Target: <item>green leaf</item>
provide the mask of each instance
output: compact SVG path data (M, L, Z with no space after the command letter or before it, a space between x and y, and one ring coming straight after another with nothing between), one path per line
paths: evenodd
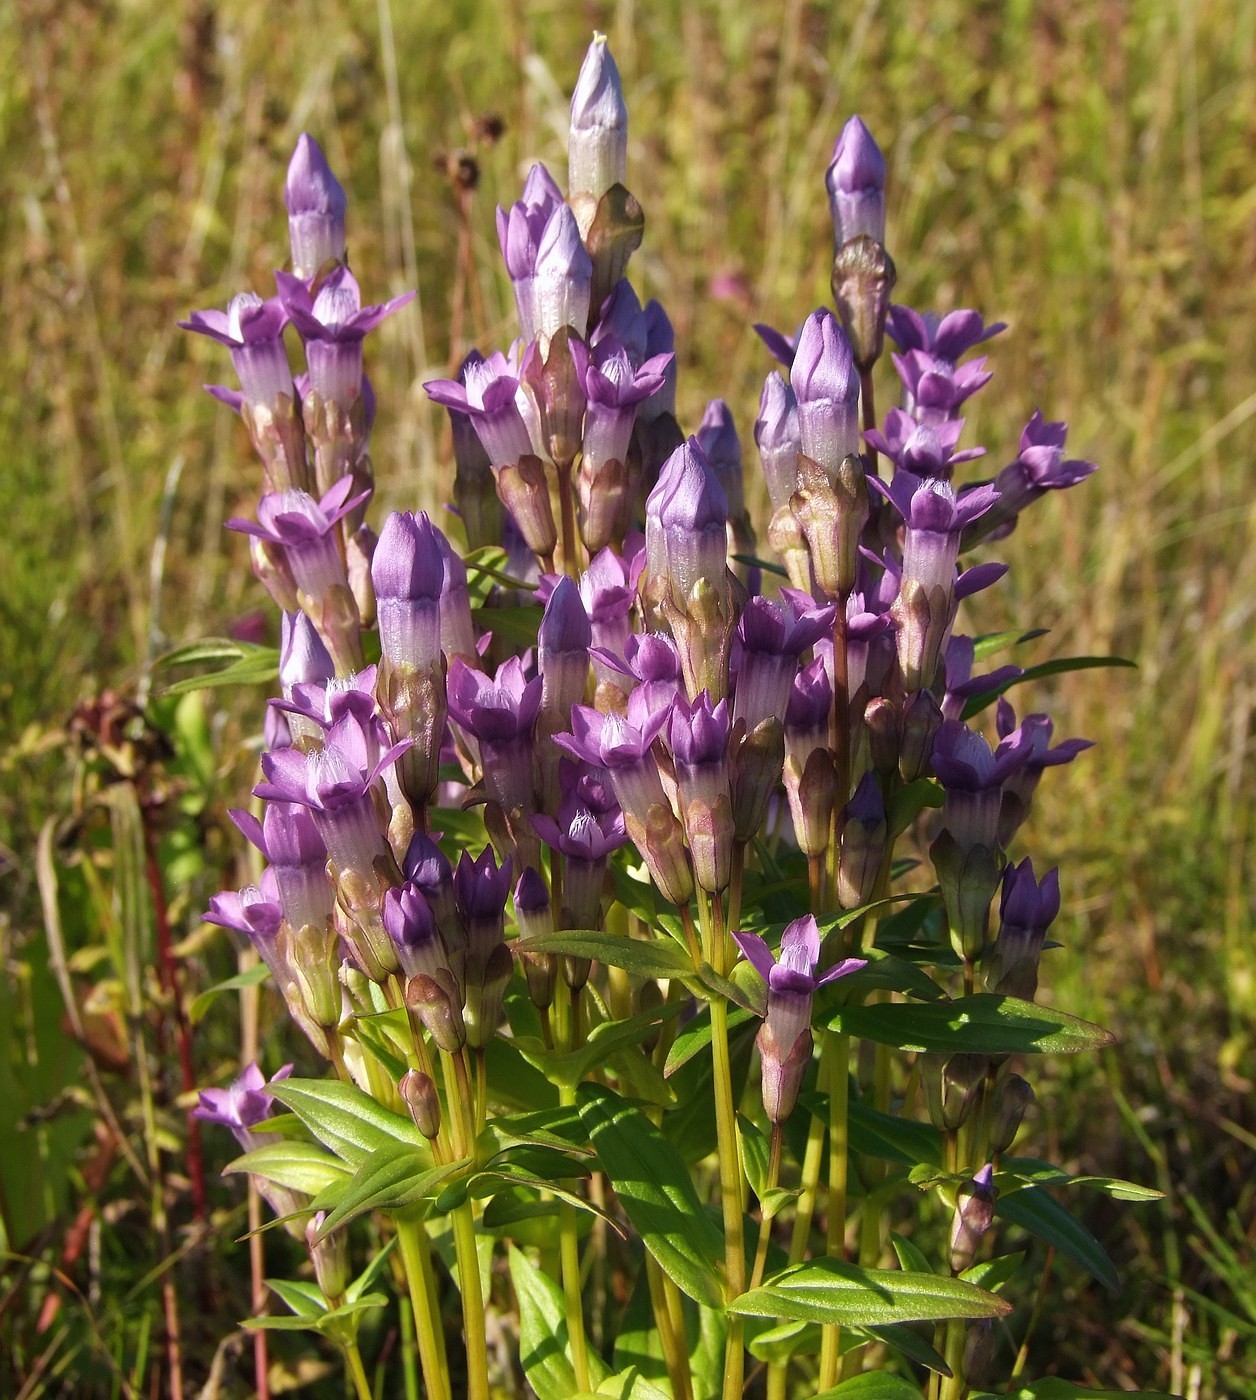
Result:
M353 1017L354 1035L379 1063L394 1082L399 1081L406 1072L409 1066L397 1042L397 1035L403 1028L409 1036L409 1028L405 1010L400 1008Z
M942 1164L941 1134L929 1124L884 1113L858 1101L849 1105L849 1129L851 1146L857 1153L907 1165L923 1163ZM827 1122L827 1100L824 1100L823 1115Z
M1164 1392L1113 1390L1098 1389L1054 1377L1028 1383L1005 1396L998 1396L997 1400L1181 1400ZM984 1392L973 1392L970 1400L996 1400Z
M590 959L646 977L669 978L694 974L692 962L670 937L664 936L647 940L593 930L567 930L524 940L516 940L511 946L514 951L570 955Z
M319 1237L324 1238L334 1230L373 1210L398 1214L436 1196L442 1185L459 1172L470 1167L470 1158L434 1167L430 1151L394 1146L374 1153L371 1159L357 1171L341 1193L334 1207L325 1218Z
M921 1400L922 1392L917 1386L902 1377L885 1372L869 1372L855 1376L833 1388L816 1394L815 1400Z
M594 1069L604 1064L609 1057L619 1050L639 1044L648 1031L681 1013L683 1005L677 1001L653 1008L622 1021L606 1022L591 1031L580 1048L564 1055L557 1055L540 1045L522 1041L517 1042L521 1054L541 1069L553 1083L574 1088Z
M724 1289L716 1264L723 1259L724 1244L721 1232L706 1213L684 1161L659 1130L640 1111L605 1088L584 1085L577 1095L581 1116L621 1204L651 1254L682 1291L699 1302L718 1310L724 1303Z
M729 1311L743 1315L775 1317L829 1324L864 1326L913 1321L996 1316L1011 1310L1004 1301L969 1284L939 1275L893 1270L868 1270L829 1257L790 1267L727 1304Z
M191 666L201 668L196 675L184 678L167 686L163 693L172 697L200 689L230 685L276 684L279 672L279 653L277 648L225 639L210 638L177 648L159 658L156 664L162 671Z
M223 993L247 988L259 985L269 977L269 970L264 963L259 963L253 967L208 988L194 999L189 1008L189 1019L194 1024L201 1020L214 1000Z
M768 1137L756 1123L742 1115L738 1115L743 1168L750 1187L756 1198L761 1202L765 1192L768 1175L770 1148Z
M747 1348L755 1359L773 1365L786 1361L796 1355L816 1354L819 1350L821 1333L817 1324L789 1321L766 1328L748 1339Z
M1112 1293L1119 1292L1119 1279L1114 1265L1096 1238L1045 1190L1037 1187L1029 1187L998 1198L996 1205L996 1215L1023 1228L1070 1257Z
M890 839L906 831L923 810L942 807L945 795L940 784L933 779L919 778L908 784L894 787L887 813L887 829Z
M959 1276L965 1280L990 1291L997 1291L1007 1283L1018 1271L1027 1257L1024 1252L1016 1252L978 1263L963 1271Z
M912 1241L895 1232L891 1236L891 1241L901 1269L923 1273L937 1273L935 1267Z
M235 1159L224 1168L224 1174L248 1173L292 1190L315 1196L328 1187L349 1180L350 1173L340 1160L315 1143L284 1140L255 1149Z
M318 1284L276 1279L266 1279L266 1285L273 1292L300 1318L311 1319L320 1317L327 1312L326 1303Z
M703 1008L678 1034L670 1049L663 1072L669 1077L694 1056L709 1049L711 1042L711 1025L709 1008ZM749 1011L739 1007L729 1009L728 1021L729 1031L749 1021L758 1019Z
M831 1029L904 1050L948 1054L961 1052L996 1055L1023 1053L1073 1053L1110 1046L1116 1038L1108 1031L1072 1015L1011 997L983 993L954 1000L923 1005L912 1003L883 1003L867 1006L845 1006L828 1022Z
M842 978L838 984L832 984L834 991L839 986L845 991L843 1002L850 999L849 994L852 989L897 991L922 1001L939 1001L946 995L933 979L914 962L878 947L860 949L859 956L867 959L867 966ZM821 989L819 1000L829 988Z
M1121 1179L1087 1175L1073 1175L1047 1162L1036 1159L1007 1157L1002 1159L997 1183L1000 1193L1015 1191L1019 1186L1037 1185L1044 1186L1085 1185L1101 1191L1117 1200L1145 1203L1163 1199L1163 1192Z
M1017 629L988 634L974 639L974 660L982 659L1010 646L1022 644L1048 634L1049 629L1038 628L1023 632Z
M486 606L473 609L472 618L478 627L492 632L495 638L499 638L522 650L536 645L539 626L543 613L540 606Z
M991 689L969 697L965 703L961 717L966 721L977 715L1013 686L1058 674L1098 668L1136 668L1137 662L1116 656L1086 656L1052 660L1026 669L1018 676L1011 677Z
M554 1179L536 1176L522 1169L515 1169L508 1165L476 1173L467 1183L468 1194L477 1198L491 1195L503 1186L515 1186L546 1193L573 1206L579 1210L602 1219L622 1238L628 1238L622 1226L600 1206Z
M354 1085L334 1080L286 1079L267 1086L270 1092L300 1117L312 1134L354 1168L363 1166L374 1152L387 1152L399 1145L429 1151L426 1141L411 1121L381 1106Z
M908 1324L891 1324L862 1329L871 1340L880 1342L912 1361L945 1377L950 1377L953 1373L943 1358L935 1349L915 1328Z
M557 1284L535 1266L513 1245L507 1247L511 1280L520 1311L519 1358L527 1380L540 1400L569 1400L577 1391L573 1367L568 1356L568 1335L563 1295ZM606 1376L606 1367L591 1350L588 1358L592 1378L598 1383Z
M670 1392L662 1390L640 1374L636 1366L631 1366L613 1375L609 1376L599 1384L594 1394L598 1397L614 1397L618 1400L670 1400Z

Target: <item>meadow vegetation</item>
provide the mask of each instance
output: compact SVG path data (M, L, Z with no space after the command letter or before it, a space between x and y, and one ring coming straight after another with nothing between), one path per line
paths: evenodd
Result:
M1065 871L1061 969L1049 1000L1117 1031L1117 1049L1057 1065L1034 1126L1038 1156L1158 1186L1162 1203L1116 1209L1100 1196L1087 1219L1122 1270L1116 1298L1061 1262L1033 1343L1035 1367L1114 1387L1154 1386L1210 1400L1250 1393L1255 1370L1256 947L1252 943L1252 717L1256 702L1256 510L1250 486L1256 451L1256 71L1256 6L1248 0L1052 0L737 4L730 0L418 5L310 0L269 8L238 0L19 0L0 11L0 365L0 517L6 526L0 585L0 1244L21 1257L0 1268L0 1375L54 1395L109 1353L129 1377L158 1331L163 1268L134 1227L128 1162L92 1154L94 1104L50 961L45 916L51 869L59 860L61 932L96 1070L122 1104L148 1102L127 1019L143 998L159 1007L172 1057L179 1027L161 976L129 965L125 946L148 853L116 794L119 784L160 808L171 939L186 946L193 994L211 981L198 917L239 856L224 814L251 774L260 690L167 700L153 662L174 644L246 627L261 601L243 546L220 522L252 509L257 473L242 428L198 388L224 373L214 348L174 329L193 306L220 305L285 262L285 225L275 197L297 134L315 133L350 192L354 268L380 300L417 285L420 297L379 331L371 369L381 408L372 448L383 506L438 510L452 479L447 427L419 385L449 372L470 345L501 345L513 310L491 219L536 158L562 166L568 86L594 27L610 34L633 114L630 172L648 224L633 281L666 303L678 330L680 422L690 428L714 394L742 407L746 442L768 360L749 323L788 324L827 296L831 242L821 180L836 131L857 110L888 155L888 243L903 274L895 297L921 307L974 306L1014 328L992 346L998 402L973 401L969 440L987 443L995 469L1017 453L1011 431L1037 407L1070 423L1069 451L1102 467L1078 493L1040 505L993 607L1052 628L1035 657L1116 653L1138 669L1079 672L1038 686L1034 704L1097 747L1044 783L1034 815L1035 847ZM107 1201L102 1296L64 1292L57 1319L37 1307L86 1200ZM196 1064L215 1067L237 1052L220 1032L190 1028ZM167 1180L168 1252L180 1250L188 1178ZM212 1295L227 1326L249 1307L227 1282ZM108 707L140 698L154 721L140 733ZM166 1104L152 1131L183 1132L183 1113ZM224 1149L206 1146L211 1192ZM90 999L112 967L121 990ZM102 858L61 861L76 841Z

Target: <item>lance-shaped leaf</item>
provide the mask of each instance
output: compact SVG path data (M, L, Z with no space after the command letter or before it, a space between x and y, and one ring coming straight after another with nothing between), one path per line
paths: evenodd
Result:
M1114 1294L1119 1291L1119 1279L1112 1261L1094 1235L1045 1190L1037 1187L1029 1187L1011 1193L996 1202L996 1215L1025 1229L1071 1258Z
M670 937L640 939L594 930L565 930L512 943L513 950L520 953L564 954L596 961L646 977L669 978L693 974L692 961Z
M471 1164L470 1158L434 1167L430 1152L395 1146L374 1154L354 1175L338 1194L338 1199L324 1220L318 1238L323 1239L334 1230L373 1210L395 1215L407 1212L436 1197L445 1183L459 1172L467 1170Z
M833 1388L819 1393L814 1400L921 1400L922 1392L916 1385L902 1377L884 1372L869 1372L855 1376Z
M1037 1159L1005 1157L1001 1161L1001 1170L996 1179L997 1189L1002 1196L1025 1186L1051 1186L1084 1185L1101 1191L1117 1200L1144 1203L1162 1199L1164 1194L1155 1189L1121 1179L1088 1175L1073 1175L1054 1165Z
M602 1064L614 1053L629 1046L638 1045L655 1026L680 1014L683 1008L680 1003L671 1003L638 1014L622 1021L606 1022L591 1031L581 1047L564 1055L556 1055L537 1043L518 1041L518 1048L523 1056L545 1072L552 1082L572 1087L578 1085L585 1076Z
M1063 1012L1010 997L984 993L948 1001L921 1005L914 1003L882 1003L869 1006L845 1006L828 1022L831 1029L904 1050L948 1054L960 1052L993 1055L1024 1053L1075 1053L1113 1045L1115 1037L1103 1028Z
M727 1304L730 1311L741 1314L817 1322L823 1325L866 1326L918 1321L998 1316L1010 1310L1010 1304L963 1281L938 1275L894 1270L869 1270L828 1257L790 1267Z
M191 666L198 668L197 673L177 681L165 688L164 693L173 696L207 688L256 684L276 685L279 677L279 652L278 648L226 639L207 639L174 649L159 658L156 664L162 671Z
M188 1015L193 1025L201 1020L214 1000L223 993L244 989L259 985L270 976L269 970L264 963L260 963L207 989L196 997L190 1005Z
M723 1306L725 1292L716 1264L724 1258L723 1235L704 1208L685 1163L663 1134L637 1109L603 1087L582 1086L578 1098L581 1115L603 1167L627 1216L660 1266L685 1294L714 1309Z
M344 1163L325 1149L314 1143L284 1140L257 1148L235 1159L224 1168L224 1174L243 1173L255 1175L288 1189L315 1196L330 1186L348 1181L351 1173Z
M526 1379L540 1400L569 1400L577 1391L573 1367L568 1355L568 1336L564 1301L560 1288L512 1245L508 1250L510 1274L520 1313L519 1356ZM606 1377L606 1368L596 1353L589 1352L590 1379L597 1383Z
M1114 656L1088 656L1086 657L1061 658L1031 667L1001 682L989 690L970 696L965 702L961 717L965 720L973 718L1014 685L1063 673L1099 668L1134 668L1138 663L1125 658Z
M429 1152L427 1160L431 1166L430 1151L425 1140L411 1121L381 1106L354 1085L334 1080L289 1079L271 1083L268 1091L299 1116L311 1133L348 1164L356 1168L365 1164L373 1153L390 1151L400 1145Z
M1009 1391L1006 1396L1000 1396L997 1400L1176 1400L1166 1392L1134 1391L1101 1389L1074 1383L1055 1377L1051 1377L1024 1385L1013 1392ZM970 1400L994 1400L996 1398L984 1392L972 1392Z

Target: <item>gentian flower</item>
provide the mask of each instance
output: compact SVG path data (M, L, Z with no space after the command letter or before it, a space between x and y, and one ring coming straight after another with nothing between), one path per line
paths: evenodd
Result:
M998 322L987 326L980 314L972 310L960 309L941 315L934 313L920 313L906 306L893 305L887 315L887 330L903 352L923 351L937 361L945 362L953 367L964 353L1006 329L1006 323Z
M371 570L376 602L381 651L391 667L408 666L424 673L441 662L440 602L445 572L436 536L439 532L426 513L392 512L386 520L374 553Z
M1046 768L1069 763L1080 753L1094 745L1085 739L1069 739L1051 748L1053 723L1046 714L1030 714L1017 727L1015 711L1006 698L1000 697L996 714L996 728L1002 742L1013 746L1024 760L1003 782L999 825L999 844L1006 848L1028 815L1032 799L1042 774Z
M268 1082L257 1063L253 1061L227 1089L205 1089L198 1092L199 1103L191 1112L195 1118L229 1128L244 1152L252 1151L270 1141L269 1135L255 1132L256 1127L272 1115L275 1098L267 1092L268 1084L282 1081L292 1074L293 1064L284 1065Z
M289 319L286 310L277 298L264 301L254 293L244 292L232 298L226 312L211 310L193 312L180 327L209 337L228 347L240 383L244 403L252 407L267 409L274 413L281 398L294 399L293 379L283 341L283 331Z
M1045 421L1040 411L1036 411L1021 435L1018 458L998 473L993 484L1000 494L993 510L965 532L965 545L984 538L999 537L1012 527L1021 512L1048 491L1066 489L1077 484L1098 469L1094 463L1080 459L1065 459L1064 451L1067 434L1067 423Z
M497 230L502 254L513 286L522 338L529 342L536 338L540 318L535 281L537 259L541 242L550 219L564 202L562 194L544 166L536 163L531 169L524 186L522 198L508 210L497 208Z
M814 971L820 955L820 937L815 918L809 915L791 922L783 933L778 958L759 935L740 932L733 934L743 953L767 985L766 1014L757 1040L762 1060L762 1087L765 1112L774 1124L782 1123L793 1110L814 1045L810 1025L815 989L865 967L866 959L848 958L816 977Z
M405 293L381 305L362 306L359 285L347 266L338 267L312 297L304 280L281 272L276 274L279 294L289 318L305 340L310 389L346 412L362 393L362 343L366 335L386 318L413 300L416 292Z
M468 1043L475 1049L483 1049L493 1037L501 1018L504 993L513 968L511 954L504 941L504 908L510 892L511 860L508 856L498 868L491 847L486 847L477 861L464 849L454 875L455 891L467 935L464 1018Z
M667 741L674 760L684 822L696 879L703 888L714 893L728 887L734 836L728 754L730 719L726 699L713 704L709 692L703 690L691 704L678 695L674 701L668 718Z
M787 508L790 497L797 488L797 457L801 447L797 400L793 390L777 371L772 371L765 381L754 431L773 512Z
M267 802L261 822L245 809L233 809L229 814L235 825L266 859L277 887L284 919L295 931L310 925L320 929L325 928L332 916L334 892L326 872L327 850L307 808L300 803Z
M345 219L347 204L345 193L333 173L319 144L307 134L301 133L288 167L285 191L293 269L296 276L309 282L327 262L343 263L345 256Z
M753 731L765 718L785 716L801 653L832 631L835 606L816 607L812 598L787 589L776 602L759 597L749 599L740 616L736 634L740 644L734 691L733 720L744 719L748 731Z
M794 678L785 718L784 732L786 751L784 779L796 840L801 850L810 858L822 854L828 846L836 785L833 757L829 749L829 719L833 701L833 689L822 658L818 656Z
M1009 865L1004 874L1000 910L1001 925L996 941L986 957L984 971L986 986L995 993L1032 1001L1037 991L1039 960L1045 944L1047 930L1058 914L1060 906L1059 871L1053 867L1038 883L1030 858L1017 865Z
M859 427L858 414L859 380L848 339L833 314L822 308L807 318L802 328L790 374L790 383L797 401L801 452L820 465L832 482L844 457L859 452Z
M614 184L623 184L626 177L627 136L628 117L620 76L604 35L597 34L587 51L572 98L568 150L568 182L570 197L586 196L596 203Z
M861 119L856 115L848 120L837 140L826 177L836 250L854 238L866 236L879 245L885 243L885 200L886 162L876 142Z

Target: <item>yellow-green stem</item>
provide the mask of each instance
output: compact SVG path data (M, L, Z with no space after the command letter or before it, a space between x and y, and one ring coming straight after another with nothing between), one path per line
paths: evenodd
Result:
M849 1087L850 1035L825 1030L825 1048L832 1042L829 1081L829 1146L830 1156L827 1249L829 1257L844 1259L849 1157ZM820 1370L820 1390L829 1389L837 1384L840 1373L840 1325L830 1325L823 1328Z
M771 1234L771 1218L764 1216L761 1208L759 1233L749 1286L750 1291L757 1288L762 1281ZM766 1192L771 1192L778 1186L782 1147L782 1126L778 1123L773 1125L768 1170L765 1186Z
M434 1274L431 1266L430 1247L426 1232L421 1222L397 1220L398 1241L414 1318L416 1335L427 1400L451 1400L443 1331L440 1326Z
M712 1040L719 1163L725 1242L726 1283L730 1300L745 1291L744 1219L742 1208L742 1174L728 1041L728 1009L725 1001L718 996L711 1001ZM740 1318L729 1315L726 1341L723 1392L723 1400L740 1400L744 1371L743 1324Z
M476 1245L473 1209L469 1200L454 1210L451 1217L459 1282L462 1299L467 1368L467 1400L489 1400L488 1369L484 1306Z
M357 1344L355 1339L351 1338L343 1344L343 1349L347 1368L355 1389L357 1400L373 1400L373 1396Z
M646 1275L653 1313L673 1395L676 1400L692 1400L692 1386L686 1348L678 1338L662 1271L651 1255L647 1254L645 1259Z

